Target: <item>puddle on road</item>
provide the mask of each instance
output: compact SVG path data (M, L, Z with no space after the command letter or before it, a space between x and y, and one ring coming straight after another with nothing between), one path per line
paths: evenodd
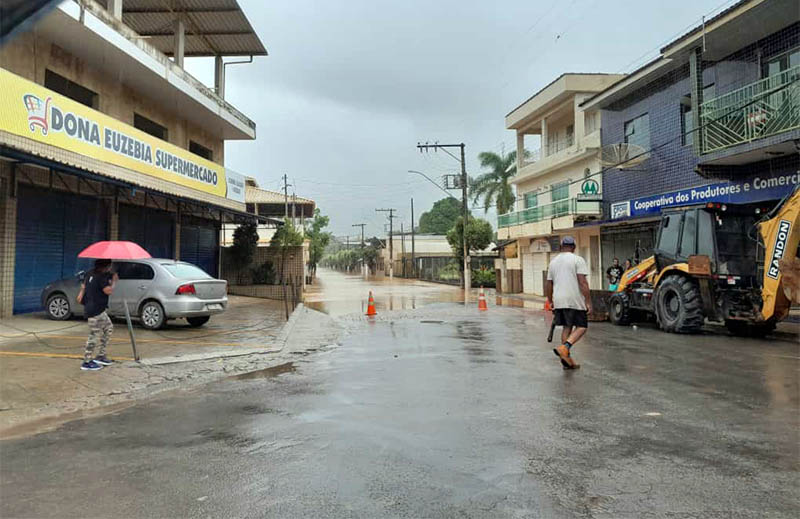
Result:
M539 301L527 300L500 296L496 296L495 303L498 306L504 306L540 310L544 310L544 303Z
M287 373L295 372L296 368L293 362L288 362L283 364L260 370L229 377L234 380L246 380L266 378L276 377L282 374Z

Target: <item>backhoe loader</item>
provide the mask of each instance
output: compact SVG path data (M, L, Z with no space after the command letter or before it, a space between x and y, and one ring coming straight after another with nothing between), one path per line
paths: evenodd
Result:
M624 272L616 290L609 299L609 317L614 324L625 325L637 321L656 320L662 330L674 333L697 333L706 320L724 322L729 331L736 335L759 337L773 331L777 323L788 315L791 303L800 303L800 291L797 286L800 275L799 245L800 241L800 185L770 210L758 204L739 205L714 203L676 208L663 213L653 255Z

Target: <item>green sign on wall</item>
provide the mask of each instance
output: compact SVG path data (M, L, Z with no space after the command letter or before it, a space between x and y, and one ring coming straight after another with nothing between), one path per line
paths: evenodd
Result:
M577 195L577 200L590 201L598 201L602 199L602 195L600 193L599 185L597 181L593 179L585 179L581 185L581 193Z

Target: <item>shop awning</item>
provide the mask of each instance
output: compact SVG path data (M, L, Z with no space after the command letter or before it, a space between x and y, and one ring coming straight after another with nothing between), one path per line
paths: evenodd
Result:
M128 182L87 171L40 157L22 152L6 146L0 146L0 160L4 160L18 164L26 164L49 170L50 177L49 182L50 186L59 185L57 175L66 174L87 181L91 181L115 188L148 194L180 203L181 207L201 215L207 215L224 223L232 223L237 224L255 220L259 223L277 227L284 224L281 220L249 213L228 207L224 207L161 191L136 185ZM92 194L103 197L111 197L116 196L117 190L94 192L89 191L82 194ZM26 181L24 172L20 172L17 180Z

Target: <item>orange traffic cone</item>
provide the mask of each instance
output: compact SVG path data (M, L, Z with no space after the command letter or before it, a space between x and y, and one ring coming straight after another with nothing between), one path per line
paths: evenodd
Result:
M481 287L478 300L478 310L480 311L484 311L488 310L487 304L484 292L483 286L481 286Z
M368 306L366 315L369 316L373 316L377 314L374 303L373 295L371 290L369 293L368 304Z

